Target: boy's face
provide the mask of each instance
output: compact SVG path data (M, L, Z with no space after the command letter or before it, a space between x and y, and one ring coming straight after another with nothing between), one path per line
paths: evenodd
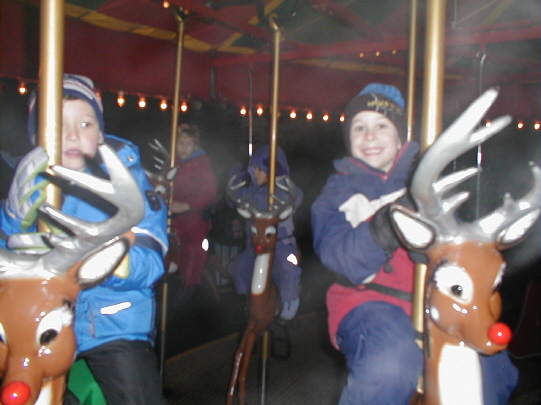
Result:
M268 179L267 173L263 170L258 167L255 167L254 172L254 176L256 183L260 186L266 183L267 183Z
M103 142L103 135L100 129L98 120L94 110L90 104L83 100L78 99L76 100L64 100L62 111L62 154L61 165L67 168L80 171L86 167L85 155L89 158L93 158L97 152L98 144Z
M181 136L177 138L176 147L176 153L180 160L186 159L188 157L193 154L197 147L194 141L194 139L188 136Z
M375 168L387 172L391 168L398 153L402 146L402 144L396 127L392 121L382 114L374 111L361 111L354 116L350 128L350 144L352 156L365 162Z

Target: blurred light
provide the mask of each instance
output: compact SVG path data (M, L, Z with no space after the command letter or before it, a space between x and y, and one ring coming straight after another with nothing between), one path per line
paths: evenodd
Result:
M288 255L286 259L291 263L295 265L298 265L298 261L296 256L292 253Z
M20 82L18 89L19 94L23 95L27 93L28 90L26 86L25 82Z
M491 126L492 124L491 120L487 120L485 123L485 127L487 127L487 128Z
M364 57L364 53L362 51L359 55L360 58L363 58Z
M290 114L289 115L291 119L295 119L297 116L297 114L295 110L291 110Z
M186 101L183 101L180 106L180 110L183 112L187 112L188 110L188 105Z
M120 106L118 107L123 107L125 105L125 101L124 92L120 91L118 94L117 99L117 104Z
M329 114L326 113L322 115L324 116L322 117L323 121L327 122L329 119Z
M208 251L209 247L209 242L207 238L205 238L202 243L202 247L204 251Z
M312 120L313 118L313 114L310 110L308 113L307 111L306 118L308 120Z
M522 121L518 121L517 124L517 128L519 129L523 129L524 127L524 122Z
M345 120L345 115L343 114L341 114L339 120L341 121L339 122L344 122Z
M380 56L380 51L376 51L375 55L378 57Z
M263 107L259 106L256 111L257 115L261 116L263 113L264 112Z
M393 49L392 52L393 55L396 55L397 51L396 49Z
M245 116L247 114L247 110L245 106L243 106L239 109L241 110L239 111L242 116Z
M166 9L170 7L170 5L169 1L166 0L162 2L162 3L163 8L167 8Z
M537 122L534 123L534 128L535 130L539 130L541 127L541 123L537 121Z
M138 104L141 109L145 108L146 106L146 98L144 97L140 97L139 100Z
M165 110L167 109L168 105L168 104L166 99L162 99L160 103L160 109L164 111Z

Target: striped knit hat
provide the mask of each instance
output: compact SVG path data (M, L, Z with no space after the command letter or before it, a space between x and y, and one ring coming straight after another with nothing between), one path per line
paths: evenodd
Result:
M63 96L73 96L89 103L95 111L101 132L104 133L104 128L103 107L100 99L94 89L94 85L91 79L85 76L70 74L63 74ZM30 96L29 104L28 127L28 133L33 144L35 141L37 130L37 112L38 108L37 101L37 89L35 89Z

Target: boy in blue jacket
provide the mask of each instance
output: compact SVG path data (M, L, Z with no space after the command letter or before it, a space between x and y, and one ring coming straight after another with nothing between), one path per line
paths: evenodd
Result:
M104 133L103 107L90 79L76 75L63 75L62 141L61 165L74 170L89 172L98 176L107 176L106 169L97 153L98 144L105 143L112 147L138 183L145 197L145 215L142 221L132 230L137 237L128 254L113 274L100 285L80 292L75 309L75 330L78 348L78 356L85 359L109 404L167 404L163 396L156 353L153 348L155 333L155 302L153 286L164 272L163 258L168 248L166 229L167 210L162 201L156 197L141 166L138 148L130 142ZM37 209L44 199L43 189L47 183L40 174L48 165L48 157L43 148L37 147L23 158L17 168L8 198L0 206L0 227L8 236L15 233L36 231ZM77 187L71 187L68 191L64 190L62 208L63 212L89 222L103 221L111 215L110 209L90 193ZM36 93L30 103L28 128L31 136L35 138L37 117L36 108Z
M423 368L423 353L415 342L415 333L411 321L411 296L413 291L414 265L407 252L400 246L390 223L389 212L390 204L399 199L402 206L413 206L407 195L407 184L419 150L417 144L406 141L406 125L404 117L404 101L399 90L394 86L372 83L351 100L345 110L343 133L349 156L333 162L337 173L331 175L321 193L312 206L312 224L315 250L325 266L337 274L337 282L329 288L326 298L329 331L332 344L345 355L349 372L347 383L340 397L339 405L407 405L414 393ZM507 354L502 353L482 359L485 400L486 405L506 404L517 382L518 375Z

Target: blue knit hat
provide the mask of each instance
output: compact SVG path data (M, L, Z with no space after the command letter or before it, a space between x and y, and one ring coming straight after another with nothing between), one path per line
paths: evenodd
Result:
M373 111L381 113L392 121L395 125L402 141L405 142L407 133L406 124L404 113L405 102L399 89L394 86L377 83L371 83L355 96L350 101L345 109L345 120L343 126L343 133L347 151L350 152L350 129L352 120L355 115L362 111Z
M101 100L95 91L93 81L85 76L70 74L63 74L63 96L73 96L89 103L94 110L98 121L101 132L104 133L104 127L103 108ZM37 130L37 88L31 94L29 102L28 131L32 143L35 143L35 141Z

